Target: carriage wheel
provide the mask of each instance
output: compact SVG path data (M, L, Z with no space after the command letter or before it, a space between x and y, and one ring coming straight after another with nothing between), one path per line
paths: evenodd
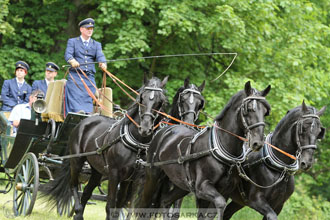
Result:
M23 162L17 170L16 174L14 187L13 206L13 211L16 216L21 215L25 216L31 214L37 195L39 184L39 171L38 162L36 156L32 153L27 153L22 160Z
M72 196L69 203L68 204L64 206L59 201L57 204L57 213L61 216L65 216L69 218L73 216L74 212L74 197Z

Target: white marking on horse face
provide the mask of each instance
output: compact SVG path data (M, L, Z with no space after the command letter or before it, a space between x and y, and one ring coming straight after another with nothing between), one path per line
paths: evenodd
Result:
M151 100L155 99L154 98L154 93L156 92L152 91L149 98Z
M189 99L189 103L192 104L194 103L194 97L192 92Z

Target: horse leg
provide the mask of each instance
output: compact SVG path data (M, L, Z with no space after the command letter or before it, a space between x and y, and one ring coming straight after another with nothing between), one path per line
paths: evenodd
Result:
M239 205L241 204L236 203L233 201L231 201L227 206L224 213L224 220L225 220L229 219L228 220L239 210L245 206Z
M70 165L71 171L71 180L70 184L74 199L74 209L75 213L74 220L83 220L83 206L81 205L79 196L78 192L79 178L79 174L82 168L85 159L81 158L74 158L70 160L71 167Z
M269 220L278 220L277 215L273 209L265 199L264 198L263 199L264 195L259 193L253 196L253 198L249 198L250 203L249 206L257 211L265 217L262 219Z
M216 209L217 209L218 219L221 220L223 219L223 216L224 210L226 206L226 200L216 189L210 182L209 180L206 180L202 182L196 187L196 197L199 198L207 200L213 203L214 204Z
M274 211L275 211L277 215L279 215L283 207L284 203L281 204L274 209Z
M117 195L119 180L118 172L115 170L110 170L110 174L108 180L108 193L106 207L106 211L107 217L106 215L106 220L114 219L118 219L119 215L120 214L116 212L116 203Z
M120 185L117 197L117 201L116 206L117 208L121 208L123 207L125 202L126 202L126 198L127 192L131 182L125 181L126 182L121 182Z
M161 171L157 168L146 168L146 180L143 188L142 197L138 204L138 208L149 208L151 204L154 193L157 191L157 183L159 178L161 174Z
M131 185L131 182L125 181L123 182L121 182L119 186L119 190L117 194L116 208L120 214L118 215L122 216L120 217L125 219L125 214L124 216L123 208L126 202L130 202L131 201L127 201L127 194L128 190Z
M171 219L178 219L180 215L180 210L176 209L173 209L171 213L171 215L169 215L170 206L172 204L179 199L181 199L190 192L188 191L182 190L182 189L174 185L173 189L170 190L167 194L163 195L162 196L160 203L161 204L161 208L163 208L163 213L164 213L169 214L167 215L165 216L167 217L171 216Z
M215 211L215 215L214 213L210 213L209 215L209 211L208 209L210 205L210 202L206 200L202 199L196 198L196 206L198 209L198 219L202 219L203 220L205 219L212 214L213 218L212 219L214 219L214 217L215 217L217 213Z
M88 183L84 189L81 199L81 204L83 207L83 211L81 212L84 212L85 207L88 201L92 195L93 190L100 184L100 181L102 177L102 174L101 174L92 167L92 173Z

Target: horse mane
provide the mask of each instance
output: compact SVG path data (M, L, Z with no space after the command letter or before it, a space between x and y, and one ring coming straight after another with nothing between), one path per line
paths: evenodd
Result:
M223 118L226 113L235 103L240 104L242 103L237 101L238 100L240 100L246 97L245 91L243 90L241 90L231 97L231 98L228 102L227 104L219 114L219 115L216 116L215 121L219 121Z
M282 129L289 129L291 125L299 119L303 114L302 110L302 106L300 105L288 111L286 115L282 118L275 128L274 132ZM307 106L308 112L310 114L314 114L315 110L316 111L314 107L310 106Z

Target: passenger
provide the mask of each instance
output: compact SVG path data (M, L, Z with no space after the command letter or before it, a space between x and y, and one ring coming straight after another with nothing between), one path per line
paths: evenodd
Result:
M66 83L65 92L65 116L69 112L76 112L93 113L93 101L86 90L79 76L80 75L88 86L94 95L96 90L91 83L92 82L95 86L95 78L94 74L96 73L95 64L90 62L98 62L100 68L107 68L106 63L106 59L102 51L102 44L96 41L91 38L94 28L94 20L91 18L87 18L80 22L79 25L81 34L80 37L73 38L69 39L67 43L67 47L65 53L65 59L72 67ZM78 68L79 66L84 71L88 78L88 79L84 76Z
M16 68L15 70L16 78L11 79L7 80L4 81L1 92L1 97L3 102L1 111L11 111L16 104L28 103L29 101L29 96L32 90L31 86L27 83L24 79L27 74L29 69L29 65L25 62L23 61L19 61L15 63Z
M40 89L45 95L47 93L47 89L50 82L54 82L54 78L57 76L57 72L59 69L59 68L56 64L52 62L47 62L49 63L46 63L45 75L45 79L41 80L35 80L32 85L32 91Z
M9 121L11 122L14 128L13 130L13 134L16 135L17 129L20 123L21 118L22 119L26 119L30 120L31 118L31 111L33 103L37 100L37 96L40 94L44 95L42 91L40 90L35 90L30 94L29 98L29 102L25 104L20 104L15 106L11 112L9 117L8 120Z

